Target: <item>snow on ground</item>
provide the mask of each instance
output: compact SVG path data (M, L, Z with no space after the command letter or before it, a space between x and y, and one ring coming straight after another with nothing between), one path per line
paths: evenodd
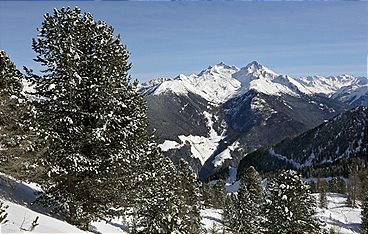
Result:
M86 233L79 229L74 226L67 223L51 217L38 213L27 208L23 206L12 202L7 201L4 203L10 207L5 211L9 214L7 218L8 222L1 225L1 229L2 233L24 233L28 232L43 233ZM37 222L39 224L32 229L32 222L38 217Z
M204 228L208 231L214 227L215 226L219 230L223 229L222 228L221 219L222 221L222 211L223 210L210 208L211 209L205 209L201 211L202 220L202 224Z
M208 136L200 136L186 135L188 136L182 135L178 136L180 143L179 142L167 140L163 144L158 145L162 151L166 151L174 149L179 149L188 143L190 144L192 157L199 159L202 165L204 164L217 148L219 143L224 137L224 133L218 134L213 127L214 123L212 119L212 115L208 112L204 110L203 114L207 121L207 126L209 129ZM221 165L225 159L231 158L230 151L236 150L234 149L239 146L239 143L237 142L226 150L225 150L223 154L217 156L213 163L217 166Z
M36 198L36 194L41 191L42 191L37 184L18 181L10 176L0 173L0 200L4 202L5 205L10 206L5 210L8 214L7 218L8 222L1 225L0 233L23 233L27 232L42 233L87 233L68 223L52 217L48 214L49 210L39 205L32 205L32 203ZM90 229L95 232L104 233L127 233L127 228L122 219L114 219L108 222L101 220L90 224ZM37 221L38 225L35 226L33 230L31 230L32 226L32 222L37 218L35 217L39 217Z
M217 167L221 166L224 163L226 159L232 159L231 152L232 152L238 148L239 148L240 145L238 141L236 141L231 145L226 148L226 149L216 156L214 160L212 162L216 168Z
M325 229L326 227L328 231L332 227L337 233L344 234L358 234L360 230L361 217L360 216L361 209L348 207L346 203L347 196L345 195L333 193L327 193L328 209L317 209L317 215L320 219L326 223ZM208 231L212 228L214 223L220 231L222 227L221 223L222 215L222 211L219 209L206 209L201 211L203 225ZM319 194L312 194L318 199Z
M348 196L340 194L332 193L327 194L328 205L328 209L318 209L318 215L326 224L326 228L333 228L337 232L343 234L352 234L359 233L359 229L361 221L361 208L354 208L348 207L346 203L347 197ZM318 198L318 194L314 195Z
M102 221L93 222L89 225L90 231L92 231L95 233L128 233L128 228L126 224L125 226L126 221L125 221L121 218L116 218L110 221Z

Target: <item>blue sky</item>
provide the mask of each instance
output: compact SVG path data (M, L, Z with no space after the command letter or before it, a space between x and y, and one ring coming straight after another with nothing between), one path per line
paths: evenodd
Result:
M51 12L54 7L71 6L77 5L84 11L91 12L95 18L104 20L115 28L116 34L121 34L123 42L131 53L130 61L134 64L130 74L141 81L159 77L173 77L179 74L197 73L208 66L221 62L241 67L252 61L256 60L280 73L293 76L350 74L367 76L368 28L368 2L123 2L119 1L99 2L82 2L28 1L24 2L12 1L0 1L0 48L7 52L18 67L25 65L32 67L36 66L32 61L35 55L31 48L31 39L37 35L36 27L40 27L45 12Z

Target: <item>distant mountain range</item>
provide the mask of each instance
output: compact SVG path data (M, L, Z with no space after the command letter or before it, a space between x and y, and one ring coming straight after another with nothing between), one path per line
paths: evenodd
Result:
M353 107L363 105L368 106L368 78L348 75L325 77L319 76L296 78L279 74L255 61L242 68L231 66L221 63L211 66L197 74L187 76L182 74L174 79L160 79L152 80L140 86L140 91L147 99L150 129L155 131L161 150L175 162L182 158L186 159L199 173L201 178L205 179L230 166L236 166L244 156L257 149L280 142L287 137L296 136Z

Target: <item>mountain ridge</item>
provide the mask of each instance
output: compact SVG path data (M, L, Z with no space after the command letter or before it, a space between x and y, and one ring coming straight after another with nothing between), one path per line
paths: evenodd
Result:
M300 169L312 166L322 166L325 164L331 164L342 159L348 159L352 157L368 155L368 107L360 106L340 114L316 127L301 134L295 137L290 137L285 139L279 143L261 148L245 156L239 163L239 173L242 173L250 165L254 166L261 171L270 171L288 168L295 169Z
M252 89L271 95L277 95L281 93L286 93L294 95L298 95L302 94L309 95L323 95L345 101L352 105L356 100L363 96L364 102L364 106L368 104L365 100L368 96L368 79L365 77L358 77L351 75L327 76L310 76L293 78L287 75L281 75L277 73L256 61L253 61L244 67L240 68L226 64L222 62L208 67L197 74L186 75L181 74L173 79L168 79L158 78L161 80L156 79L143 83L139 89L144 90L149 88L154 89L153 94L158 95L169 91L180 94L184 94L191 92L198 94L207 100L216 104L222 103L229 99L235 95L240 95ZM357 93L355 99L351 100L355 90ZM346 96L350 96L350 100ZM169 82L169 84L164 83Z

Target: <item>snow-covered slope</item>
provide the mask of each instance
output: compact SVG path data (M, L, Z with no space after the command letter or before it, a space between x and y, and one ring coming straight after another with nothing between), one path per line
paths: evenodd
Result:
M337 233L344 234L356 234L360 233L361 213L361 209L349 207L346 202L347 196L342 194L330 193L327 194L328 208L324 209L317 208L317 217L325 223L324 229L328 231L332 229ZM216 227L219 232L222 230L222 210L218 209L206 209L201 212L203 219L202 223L208 231ZM319 194L313 194L317 201Z
M262 93L269 95L276 95L287 94L295 96L300 92L295 84L297 82L293 79L291 77L279 75L270 69L262 65L255 61L240 69L240 71L235 74L231 77L241 82L241 89L238 90L238 95L244 94L250 90L255 90Z
M89 232L83 231L72 225L62 220L54 218L41 211L36 207L29 205L36 197L35 192L42 191L37 185L18 181L11 177L0 173L0 201L5 203L3 204L7 206L6 210L7 216L6 218L7 222L0 225L0 233L87 233L99 233L103 234L112 233L116 234L121 233L128 233L128 223L132 217L128 216L124 218L117 218L107 221L102 220L90 223L89 228ZM219 228L221 227L221 217L222 211L214 209L203 209L201 212L203 229L210 230L214 224Z
M342 75L340 76L328 76L330 77L316 76L302 77L297 80L308 90L313 94L323 94L334 99L336 99L353 106L361 106L359 105L368 106L368 81L367 77L357 77L350 75Z
M255 90L270 95L279 95L283 93L293 95L298 95L298 87L307 92L309 91L305 89L297 81L290 77L286 76L281 76L270 69L260 64L256 61L255 61L240 69L234 66L231 66L221 63L211 66L197 74L193 74L188 76L181 74L173 80L153 80L141 86L145 88L142 93L147 93L146 90L150 90L152 94L159 95L166 92L171 92L186 95L189 93L193 93L198 95L210 102L216 104L224 103L235 95L240 95L245 93L250 90Z
M8 220L5 224L1 224L0 233L81 233L90 233L81 230L74 226L62 220L50 216L48 209L32 203L36 198L38 192L42 191L36 184L21 182L7 175L0 174L0 199L8 207L6 210L7 216L6 220ZM107 222L102 220L90 224L89 229L95 233L127 233L127 227L121 219L117 218ZM35 220L37 225L31 225Z
M7 218L8 222L2 224L0 229L1 233L26 233L30 232L39 233L87 233L79 229L74 226L62 221L48 216L31 210L21 205L8 201L4 203L9 207L6 211L8 214ZM31 225L36 219L38 217L36 226Z
M343 75L339 76L331 76L327 77L321 76L314 76L302 77L297 80L306 87L310 92L315 93L319 93L323 94L330 95L336 92L343 87L348 86L355 84L358 84L360 79L351 75Z

